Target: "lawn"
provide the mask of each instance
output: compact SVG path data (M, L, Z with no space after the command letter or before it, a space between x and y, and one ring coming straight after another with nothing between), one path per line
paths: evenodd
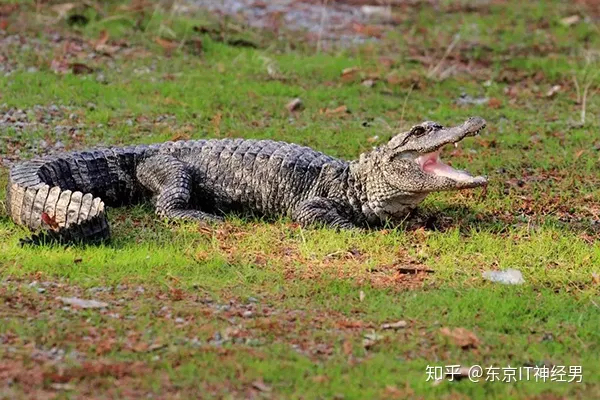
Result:
M505 399L600 398L600 119L600 46L600 9L591 1L551 1L429 2L414 6L395 6L387 23L354 24L352 34L369 37L362 44L322 43L312 35L286 31L282 26L259 29L191 7L181 13L182 2L117 1L76 3L4 1L0 11L0 398L285 398L364 399L368 398ZM156 218L150 204L108 210L114 240L105 245L20 247L18 241L29 233L9 220L3 207L9 166L20 160L58 151L183 139L240 137L276 139L307 145L331 155L351 159L388 140L394 134L426 119L453 126L476 114L489 122L481 136L466 139L457 149L444 149L444 158L454 166L489 177L488 188L429 195L413 219L397 227L361 232L303 228L285 218L273 222L230 215L222 225L173 223ZM511 269L521 270L525 283L507 286L483 279L482 271ZM483 367L483 377L431 379L455 365ZM69 301L72 297L99 302L86 309ZM287 105L298 97L303 106L290 111Z

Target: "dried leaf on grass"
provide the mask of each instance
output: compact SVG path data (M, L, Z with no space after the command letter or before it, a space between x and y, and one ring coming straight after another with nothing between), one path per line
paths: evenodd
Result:
M572 15L561 19L560 21L561 25L568 27L573 25L579 22L581 19L579 15Z
M347 68L344 68L341 73L341 77L343 81L347 81L354 80L357 76L360 71L360 67L351 67Z
M82 63L70 63L69 66L73 74L78 75L85 74L89 74L94 72L94 69Z
M408 324L406 321L402 320L399 321L391 323L386 323L381 325L381 329L385 329L383 330L389 329L393 329L395 330L404 328L408 326Z
M383 36L383 27L379 26L372 25L368 25L357 23L352 23L352 30L356 33L362 35L371 37L380 38Z
M335 116L349 114L351 113L345 104L332 109L326 108L320 110L320 113L329 116Z
M43 222L47 225L53 230L58 230L59 228L59 226L57 222L56 221L55 217L51 217L50 215L45 212L43 212L41 217Z
M476 335L472 332L464 328L457 328L451 329L446 327L440 328L440 333L445 336L450 338L456 345L464 349L475 348L479 347L480 341Z
M252 387L262 392L271 392L272 388L267 385L266 385L262 379L259 379L252 382Z
M110 56L119 50L121 46L114 46L108 44L109 36L108 32L106 30L102 30L98 39L91 42L94 49L94 51Z
M155 38L155 43L156 43L162 47L166 55L170 55L179 45L179 43L174 41L173 41L159 37Z

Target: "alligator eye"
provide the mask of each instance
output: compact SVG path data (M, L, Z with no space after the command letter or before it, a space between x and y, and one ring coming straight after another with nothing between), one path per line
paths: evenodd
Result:
M426 133L426 129L424 127L420 126L416 126L411 129L411 135L420 136L421 136Z

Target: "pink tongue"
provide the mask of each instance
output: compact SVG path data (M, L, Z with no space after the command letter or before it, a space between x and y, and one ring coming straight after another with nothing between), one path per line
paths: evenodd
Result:
M474 179L469 174L464 171L460 171L455 169L450 166L438 161L431 160L426 162L423 166L423 170L429 173L439 176L450 178L457 181L468 181Z
M453 168L445 164L435 160L431 160L426 162L423 166L423 170L430 173L433 173L446 176L446 175L455 171Z

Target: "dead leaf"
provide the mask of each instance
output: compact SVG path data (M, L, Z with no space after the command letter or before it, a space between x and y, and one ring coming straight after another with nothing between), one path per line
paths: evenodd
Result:
M221 112L217 112L213 117L211 120L211 126L212 124L214 131L215 129L215 134L219 135L220 133L220 125L222 118L222 114Z
M107 30L102 30L98 39L99 40L94 41L93 44L95 49L96 49L100 46L102 46L106 44L109 38L109 34Z
M177 131L172 135L170 140L173 141L190 140L191 138L190 134L187 132L185 132L180 130L178 131Z
M393 329L395 330L404 328L408 326L408 324L406 321L402 320L392 323L386 323L381 325L381 329L385 329L383 330L389 329Z
M401 390L399 389L395 386L391 385L387 385L384 390L383 392L384 396L384 398L389 399L403 399L407 398L412 397L413 393L412 391L408 390Z
M551 87L546 94L546 97L550 98L554 96L556 93L560 91L561 87L561 85L555 85Z
M72 306L76 308L89 309L101 308L105 308L110 305L107 303L94 300L88 300L82 299L75 297L57 297L57 299L65 304Z
M363 302L366 296L365 295L364 291L361 290L359 293L359 301L362 302Z
M171 300L176 301L180 301L184 299L184 293L182 289L178 288L171 288L169 292Z
M351 341L350 340L346 340L343 342L342 349L343 353L348 356L352 355L353 350L353 346Z
M566 17L560 20L561 25L568 27L573 25L579 22L581 18L580 19L579 15L572 15L568 17Z
M464 349L475 348L479 346L480 342L476 335L472 332L464 328L457 328L451 329L446 327L440 328L440 333L445 336L449 337L455 344Z
M72 63L68 66L70 67L73 74L78 75L85 74L89 74L94 72L94 69L82 63Z
M389 74L388 74L386 78L387 83L391 85L396 85L401 83L402 81L402 80L398 74L394 72L393 72Z
M394 65L395 61L391 58L383 56L378 58L378 60L380 64L387 68L391 68Z
M494 109L500 108L502 104L500 100L496 98L490 98L488 101L488 107Z
M348 106L342 105L332 109L327 108L321 110L321 114L324 114L330 116L336 115L349 114L350 112L347 107Z
M5 4L8 2L2 2L4 3L0 3L0 16L4 17L6 16L10 16L13 12L18 10L20 5L16 2Z
M342 80L347 81L353 80L357 75L360 71L360 67L350 67L342 70L341 75Z
M169 55L178 47L179 43L169 40L158 37L154 41L161 46L166 54Z
M75 3L63 3L61 4L57 4L51 7L52 10L58 14L58 18L60 19L65 18L70 11L75 8L77 4Z
M383 36L383 28L380 26L360 24L361 23L353 23L352 26L353 31L358 34L371 37L380 38Z
M52 230L58 230L59 228L59 226L57 222L56 221L55 217L51 217L45 212L43 212L41 217L43 222L49 226Z
M301 99L300 98L296 98L292 100L286 105L287 110L291 112L298 111L303 107L303 104Z
M69 64L63 59L53 59L50 64L50 69L54 72L58 74L64 74L68 73L69 69Z
M267 386L261 378L260 380L256 380L253 382L252 383L252 387L262 392L271 392L271 387Z
M109 35L106 30L102 30L99 38L91 43L97 53L100 53L105 55L110 56L119 50L121 46L112 46L108 44Z
M198 56L202 55L203 51L203 43L201 39L197 38L192 38L194 39L187 40L185 43L189 53Z
M577 151L574 156L574 160L578 160L581 156L581 155L585 153L585 149L583 149L578 151Z
M600 274L594 273L592 273L592 282L597 285L600 285Z

